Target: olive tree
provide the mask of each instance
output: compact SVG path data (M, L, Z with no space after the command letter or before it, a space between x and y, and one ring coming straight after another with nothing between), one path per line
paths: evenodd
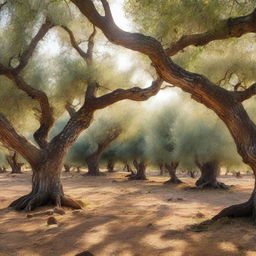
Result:
M256 94L256 84L254 83L244 89L234 90L229 90L222 87L211 81L207 77L186 70L173 61L170 57L176 54L180 51L191 45L205 45L215 40L222 40L241 36L248 33L256 33L256 28L255 26L256 14L255 10L248 14L240 17L223 19L218 23L207 31L183 37L178 41L171 43L169 47L165 49L162 44L158 40L151 36L147 36L141 33L137 33L127 32L119 28L114 21L109 4L107 0L101 0L102 6L104 10L104 14L100 14L92 0L71 0L87 18L91 23L100 28L107 38L113 43L144 54L149 57L158 74L163 80L180 88L191 95L193 99L203 104L208 108L214 111L227 127L235 142L238 152L241 156L244 162L249 165L256 175L256 126L249 116L242 104L246 100ZM213 218L213 221L225 216L237 217L242 216L255 216L255 202L256 190L254 189L252 194L248 201L244 203L226 208ZM190 14L189 18L194 18ZM152 17L148 16L149 20Z
M160 78L153 81L151 86L143 89L136 87L125 89L117 89L105 94L96 94L100 86L98 72L92 66L94 43L96 28L92 28L92 33L88 36L87 48L81 47L70 27L68 17L70 9L65 9L66 3L61 1L12 1L6 1L1 6L1 25L3 29L0 34L1 40L0 75L5 78L1 82L1 88L5 83L10 83L15 91L21 91L25 97L34 103L26 106L32 113L36 112L39 124L33 135L35 143L25 137L25 133L21 136L21 131L15 128L15 121L9 121L8 110L11 106L7 103L0 116L0 140L3 145L19 153L31 166L33 172L31 192L12 202L9 206L19 210L23 209L30 210L48 203L53 203L59 206L66 206L76 208L81 207L77 201L65 196L60 178L60 174L63 167L64 159L68 150L74 143L80 134L89 127L93 119L95 111L105 108L114 103L126 99L142 101L156 94L159 90L162 82ZM83 93L79 95L82 100L79 108L75 111L59 134L50 139L48 135L54 124L56 119L54 104L52 95L58 94L55 88L56 83L63 88L58 92L63 92L67 99L71 97L71 103L75 98L70 96L78 91ZM61 30L63 36L57 37L63 45L68 40L67 52L61 52L58 60L44 58L40 53L41 42L54 29ZM49 37L50 42L56 42L56 37ZM78 14L75 10L74 18ZM65 104L61 104L64 111ZM43 72L36 72L38 69ZM57 75L58 79L54 79Z

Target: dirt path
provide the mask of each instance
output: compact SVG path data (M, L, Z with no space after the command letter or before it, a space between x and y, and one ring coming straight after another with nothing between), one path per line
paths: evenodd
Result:
M256 256L256 234L255 229L250 220L242 219L216 223L203 232L194 232L188 229L188 225L198 223L212 216L225 206L244 201L249 197L254 180L249 176L238 179L231 177L226 177L219 179L227 184L237 185L230 192L211 190L207 191L185 190L183 186L167 185L161 184L168 178L160 177L152 177L147 181L126 181L125 173L116 173L101 177L83 177L79 175L63 174L63 182L66 193L78 199L83 200L87 204L84 210L76 211L65 209L66 215L53 214L59 225L47 226L47 216L27 218L25 212L14 212L6 208L11 201L30 190L30 172L20 175L0 174L0 256L73 256L80 252L87 250L97 256L207 256ZM193 180L185 177L186 182L192 184ZM40 209L39 211L46 210L50 207Z

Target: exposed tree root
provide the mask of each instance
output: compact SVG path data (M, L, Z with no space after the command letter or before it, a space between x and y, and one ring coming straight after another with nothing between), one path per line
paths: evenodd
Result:
M226 217L234 218L237 217L253 217L254 221L256 221L255 208L256 210L255 194L256 192L254 191L251 196L249 200L247 202L235 205L230 206L226 208L225 208L212 218L213 221L215 221L221 218Z
M200 184L200 186L197 182L196 185L195 189L196 188L199 189L212 188L217 189L221 189L228 190L231 186L232 188L232 186L224 184L224 183L217 181L209 181L205 182Z
M88 172L82 175L83 176L106 176L106 174L102 172L92 172L94 173L90 172Z
M80 203L77 201L73 199L66 196L62 196L61 199L61 206L70 207L68 208L76 209L80 209L82 208Z
M46 205L49 204L53 204L57 206L58 207L64 206L69 207L75 209L81 209L81 205L76 201L72 199L60 194L54 195L47 193L40 192L35 194L31 193L21 197L10 204L9 207L14 208L14 209L19 211L20 210L31 211L40 206Z
M163 183L167 185L172 184L179 184L183 183L180 179L176 178L177 179L172 179L172 178L168 180Z
M139 175L135 174L137 175L131 175L129 176L129 180L147 180L146 176L144 175Z

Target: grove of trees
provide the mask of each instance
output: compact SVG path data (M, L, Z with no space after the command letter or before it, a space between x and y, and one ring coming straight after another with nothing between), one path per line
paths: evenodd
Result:
M221 166L229 168L248 165L256 176L256 128L253 115L255 111L253 97L256 93L255 74L254 70L255 62L256 2L251 0L241 3L237 1L174 0L170 1L124 0L123 5L127 16L131 21L131 33L121 29L111 10L112 1L103 0L39 1L25 1L7 0L0 5L1 50L0 57L0 144L11 152L9 156L0 159L4 166L9 163L14 172L19 172L21 165L18 155L32 168L32 191L12 202L10 206L17 210L31 210L48 203L80 209L80 202L65 195L60 177L63 166L88 167L88 175L100 175L100 163L107 165L109 171L113 171L115 163L119 162L136 171L130 175L130 179L145 180L148 165L166 170L171 178L167 183L182 183L176 175L176 169L189 170L199 169L201 174L195 183L198 188L210 187L227 189L227 185L216 180ZM256 202L256 186L247 202L225 208L213 218L255 216ZM150 97L174 88L177 96L150 110ZM119 69L115 54L129 49L135 61L125 70ZM147 81L141 73L145 73L154 81L146 88ZM197 102L193 104L188 96Z

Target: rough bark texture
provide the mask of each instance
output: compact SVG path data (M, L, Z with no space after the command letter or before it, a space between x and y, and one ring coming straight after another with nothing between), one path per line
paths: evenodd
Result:
M22 173L21 170L22 165L23 167L23 163L19 163L18 160L18 156L17 152L15 152L11 155L7 155L6 158L6 159L10 166L12 170L11 169L11 173L15 173L18 174Z
M84 174L86 175L95 176L103 175L102 174L100 171L99 166L99 162L100 156L97 154L94 154L90 155L90 156L86 158L86 161L88 169L88 173Z
M256 206L256 190L254 189L249 200L244 203L233 205L224 209L212 218L212 220L216 221L217 220L224 217L228 217L232 218L237 217L247 217L252 216L254 221L256 221L256 210L255 212Z
M144 180L148 179L146 177L146 162L142 160L140 161L135 160L134 159L133 164L137 172L135 173L137 174L130 175L129 179L136 180Z
M25 209L26 211L30 211L34 209L39 206L45 205L51 203L59 207L64 206L70 207L76 209L80 209L81 205L74 200L65 196L63 190L60 178L60 174L62 169L62 163L55 160L57 159L53 159L47 161L39 166L35 169L33 169L32 184L32 191L28 194L16 200L9 205L17 210L21 210Z
M217 181L217 177L219 173L219 167L217 161L210 161L202 164L199 164L197 161L197 165L201 172L201 174L200 178L196 181L195 185L199 188L203 189L204 188L216 188L227 189L230 187L221 182Z
M170 179L167 181L163 183L165 184L179 184L183 182L176 176L176 170L179 164L178 162L173 162L169 164L165 164L165 166L170 176Z

